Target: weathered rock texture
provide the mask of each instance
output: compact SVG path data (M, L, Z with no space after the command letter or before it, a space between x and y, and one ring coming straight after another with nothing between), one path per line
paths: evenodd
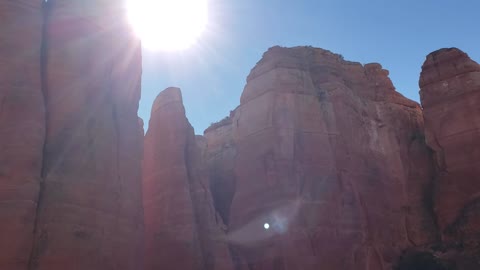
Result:
M114 269L141 269L141 257L143 222L141 191L141 142L137 113L140 94L141 59L139 42L134 39L120 11L123 1L72 1L48 1L50 5L46 28L46 57L45 64L47 129L44 153L43 184L35 233L35 244L29 269L83 269L97 270Z
M378 64L363 65L346 61L340 56L324 50L308 47L285 48L275 47L269 50L249 75L240 105L226 118L207 129L204 137L195 137L186 117L179 89L171 88L161 93L154 104L149 130L145 139L144 172L144 201L147 235L147 269L210 269L261 270L356 269L372 270L451 269L474 270L480 267L480 220L478 198L480 191L477 148L478 126L477 92L480 88L480 66L458 49L444 49L429 55L423 67L420 83L424 114L418 104L398 94L384 69Z
M42 11L42 1L3 1L0 5L0 103L0 150L0 268L9 270L58 269L142 269L143 213L141 195L141 164L142 134L137 115L140 92L141 60L139 43L132 35L122 15L123 4L118 1L72 1L48 1L48 7Z
M435 213L444 244L450 247L454 247L460 257L456 258L458 269L480 269L480 146L479 142L480 136L480 65L473 61L463 52L454 48L438 50L430 54L423 65L420 82L421 92L421 100L424 110L426 136L427 144L434 150L436 167L434 198Z
M143 169L143 185L145 220L146 248L146 269L150 270L165 269L187 270L192 269L231 269L231 262L221 229L221 223L216 218L208 186L208 179L202 165L202 158L204 143L201 138L196 138L193 129L186 118L180 90L176 88L168 88L159 94L154 103L145 142Z
M424 142L422 112L420 106L397 93L388 76L388 72L378 64L363 65L343 60L340 56L321 49L308 47L286 48L274 47L267 52L250 74L238 108L227 118L206 130L205 135L208 145L206 158L210 174L210 182L216 209L228 227L227 239L237 269L287 270L302 269L369 269L391 269L405 249L434 242L437 238L436 229L429 201L433 174L431 156ZM269 230L264 229L265 222L271 226Z
M42 37L42 12L41 5L43 1L34 1L20 0L18 1L0 1L0 269L17 270L26 269L31 251L33 236L32 232L34 227L42 166L42 156L45 132L45 110L41 84L41 72L40 65Z
M420 82L422 107L397 93L385 70L378 64L365 64L345 61L340 55L312 47L270 48L249 75L239 106L226 118L207 129L204 137L196 136L186 117L179 88L168 88L155 101L144 147L142 143L143 122L137 115L140 92L141 62L140 47L126 23L123 2L112 0L50 0L42 12L42 1L20 1L0 2L0 270L153 270L164 269L199 270L335 270L480 269L480 144L480 66L459 49L442 49L429 55L423 67Z

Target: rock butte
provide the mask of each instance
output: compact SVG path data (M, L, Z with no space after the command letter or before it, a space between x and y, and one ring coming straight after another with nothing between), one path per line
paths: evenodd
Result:
M327 269L392 269L403 251L415 246L423 246L437 241L434 218L424 196L432 184L433 170L430 153L423 140L423 120L420 106L397 93L388 77L388 72L378 64L363 65L343 60L341 56L325 50L308 47L285 48L275 47L265 53L262 59L250 73L239 106L231 113L230 117L206 130L207 159L215 205L227 224L227 238L237 269L318 269L319 265ZM272 226L268 231L262 227L266 221Z
M139 44L124 21L119 0L21 1L0 2L0 51L0 270L158 270L163 269L200 270L335 270L480 269L480 147L478 143L480 120L480 66L457 48L442 49L427 56L420 78L422 106L398 94L381 64L363 64L346 61L339 55L314 47L270 48L250 73L238 107L226 118L208 128L202 136L196 136L186 117L180 88L169 88L159 94L153 105L149 127L143 141L143 120L137 116L140 93L141 59Z
M148 130L145 136L143 167L143 196L145 215L146 265L145 269L233 269L222 229L213 207L213 203L208 186L208 176L205 171L202 160L203 146L203 140L197 138L185 115L180 88L168 88L159 94L155 101L153 106Z
M480 262L480 168L480 145L477 141L480 137L480 73L480 65L469 58L467 54L455 48L437 50L430 54L423 65L420 81L420 93L424 111L426 143L434 152L435 173L433 194L434 212L442 242L449 246L454 246L459 250L466 250L459 254L445 254L445 256L457 256L457 269L478 269Z

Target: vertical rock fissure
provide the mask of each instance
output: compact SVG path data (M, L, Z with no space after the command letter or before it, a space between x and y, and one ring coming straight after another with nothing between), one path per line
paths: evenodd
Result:
M40 69L41 91L43 95L44 113L45 124L42 160L42 166L40 174L38 195L33 228L32 232L33 236L32 247L30 253L28 265L28 269L32 270L36 269L36 264L38 253L37 247L38 245L37 237L38 231L39 214L42 205L44 192L44 181L46 173L45 168L45 157L46 135L48 132L48 118L47 101L48 89L47 66L48 43L47 30L51 8L51 3L45 0L42 4L42 19L40 57Z
M431 175L428 180L428 184L424 188L422 192L423 205L428 214L431 219L433 227L431 231L433 231L434 237L434 242L441 243L441 236L439 227L438 223L438 219L434 207L434 200L435 180L436 175ZM433 158L435 154L431 148L426 144L425 134L419 132L424 132L424 130L416 132L413 136L408 146L407 153L409 157L414 155L411 151L412 146L415 145L416 142L425 147L428 154L431 157L430 162L430 167L433 168L437 165ZM406 236L408 237L408 241L414 246L418 246L420 245L411 239L409 229L406 229ZM409 168L408 174L410 179L414 177L411 173L412 168ZM408 227L406 224L406 228Z
M189 151L191 146L189 140L189 133L186 137L186 140L184 150L184 159L187 176L187 181L190 198L190 202L192 207L193 213L193 217L195 226L194 235L194 243L196 250L200 250L199 258L200 262L199 263L204 270L209 270L207 263L205 259L205 251L202 247L200 240L198 229L201 228L200 221L199 213L197 205L198 205L195 201L195 195L194 182L193 175L191 171L192 169L192 165L190 159Z
M6 99L7 98L3 97L0 102L0 115L1 115L3 114L5 105Z
M118 107L116 103L115 105L114 98L113 74L114 72L115 60L113 57L109 62L109 70L108 74L109 76L107 85L108 87L107 91L108 99L106 100L111 101L112 114L112 118L114 131L115 157L116 174L115 177L117 181L117 189L115 193L116 205L116 212L113 214L117 217L115 218L117 229L120 223L121 215L121 199L124 193L121 171L121 162L120 158L121 152L121 147L120 143L121 131L120 123L121 116L119 116Z
M120 159L120 134L119 119L117 109L115 105L116 104L112 104L112 115L114 127L115 137L115 152L116 150L115 156L116 168L117 172L116 173L116 177L118 188L116 195L117 202L116 220L118 227L120 215L121 209L121 203L120 201L123 194L123 190L122 179L120 173L120 168L121 164ZM112 92L111 81L110 79L109 91L110 95Z
M435 233L435 241L437 242L441 242L441 235L440 228L438 220L438 217L435 210L435 204L434 191L436 190L436 186L435 177L433 174L430 179L429 183L424 192L424 203L427 210L432 219ZM434 154L430 152L432 157ZM429 151L431 151L429 147ZM432 163L434 163L433 160Z

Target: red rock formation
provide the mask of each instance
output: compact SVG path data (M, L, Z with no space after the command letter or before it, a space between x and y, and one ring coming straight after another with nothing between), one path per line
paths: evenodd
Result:
M150 270L163 269L180 269L184 270L195 269L231 269L231 263L225 244L215 220L215 213L208 188L206 175L202 168L202 151L201 140L195 138L193 129L186 118L180 90L176 88L168 88L159 94L154 103L149 124L149 128L145 137L145 144L143 170L143 185L145 220L146 248L146 269Z
M207 157L216 207L228 225L228 238L237 269L305 269L316 269L320 266L326 269L390 269L405 248L430 243L436 239L435 226L426 202L432 179L431 159L423 137L423 118L419 105L405 98L395 91L386 71L378 64L366 65L345 61L339 56L324 50L307 47L287 48L274 47L267 52L251 73L241 99L241 104L227 119L207 130L205 134L208 144ZM263 229L266 222L271 226L268 230Z
M141 141L137 113L140 91L141 59L139 42L133 37L122 15L123 1L66 0L62 1L48 1L50 6L45 35L46 43L45 89L47 118L46 123L47 130L44 154L43 182L35 231L35 243L30 266L31 270L58 270L62 269L97 270L113 269L118 270L141 269L143 218L141 195Z
M480 65L469 58L467 54L455 48L438 50L430 54L423 65L420 82L421 92L421 99L424 110L426 137L427 143L434 151L437 171L435 179L435 211L444 241L449 244L460 244L467 249L480 246L480 168L479 164L480 156L480 146L478 142L480 135ZM480 257L477 258L476 268L458 268L461 269L479 269Z
M33 240L33 230L36 212L42 164L42 156L45 132L44 105L41 87L41 72L40 65L42 36L42 12L41 5L43 1L33 1L20 0L16 1L0 1L0 154L0 269L17 270L23 270L27 267Z
M207 143L207 146L204 157L208 171L209 179L209 185L214 201L215 208L224 223L228 224L230 213L229 214L230 207L235 191L235 184L236 180L234 171L235 167L235 158L237 151L233 140L232 125L232 119L233 115L232 112L230 116L215 124L208 128L205 132L205 139Z
M137 117L141 69L140 46L124 21L122 1L50 0L43 32L41 1L3 1L0 7L0 57L0 269L17 270L106 270L168 269L201 270L313 270L318 268L356 270L410 269L426 263L435 269L444 269L447 262L462 270L480 269L480 168L476 164L480 157L479 132L480 66L459 49L443 49L429 55L423 67L420 81L423 115L419 105L398 94L384 69L378 64L360 65L325 50L306 47L270 49L249 75L240 106L226 118L205 131L205 137L196 136L186 117L179 88L170 88L161 93L154 104L144 147L142 143L143 121ZM143 202L140 184L143 157ZM145 246L146 266L142 265ZM143 221L146 225L146 239L143 233ZM425 144L425 136L434 158Z

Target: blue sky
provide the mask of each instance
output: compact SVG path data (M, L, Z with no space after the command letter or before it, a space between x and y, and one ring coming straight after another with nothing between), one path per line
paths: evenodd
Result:
M479 19L480 0L415 0L364 0L210 0L210 15L208 28L197 45L183 52L153 52L144 50L143 59L142 98L140 103L139 116L143 118L147 128L152 102L159 92L169 86L181 87L188 118L199 135L212 123L221 119L237 106L249 72L267 49L275 45L288 46L309 45L326 49L342 54L346 59L363 63L378 62L390 71L390 76L398 91L409 98L418 101L418 82L421 66L427 54L442 47L457 47L465 51L476 61L480 61L480 23Z

